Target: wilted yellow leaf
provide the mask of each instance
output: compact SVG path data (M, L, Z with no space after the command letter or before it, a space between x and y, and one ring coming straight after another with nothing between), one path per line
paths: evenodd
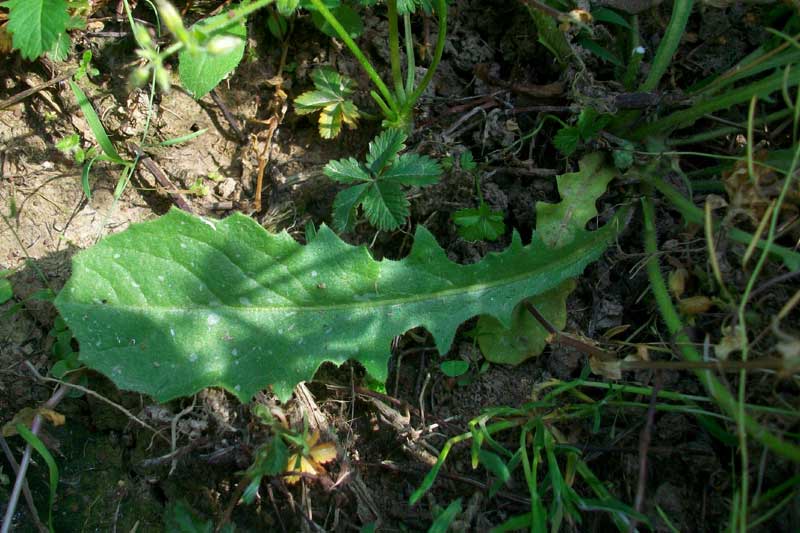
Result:
M324 442L314 446L310 452L311 457L318 463L323 464L336 460L337 454L336 448L333 442Z
M65 421L65 416L51 409L42 407L37 409L29 407L25 407L15 414L13 418L2 427L2 434L5 438L17 435L16 425L22 424L30 429L34 418L37 414L41 416L53 425L58 426L63 425Z
M332 442L326 442L318 443L320 435L316 430L313 434L307 436L306 440L306 444L309 450L309 456L304 456L299 453L292 454L287 463L286 472L296 472L319 475L327 472L322 465L336 459L337 455L335 444ZM296 484L299 480L301 476L290 476L285 476L285 481L289 484Z
M317 474L319 473L311 461L299 454L294 454L288 459L286 471L289 472L298 472L308 474ZM291 476L291 475L284 478L287 484L294 484L298 482L301 476ZM299 462L299 468L298 465L298 460Z

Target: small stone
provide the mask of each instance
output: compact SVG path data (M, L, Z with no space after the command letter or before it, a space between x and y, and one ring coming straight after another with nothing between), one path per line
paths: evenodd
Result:
M232 178L227 178L217 185L216 190L218 195L225 199L229 199L235 191L236 187L236 181Z

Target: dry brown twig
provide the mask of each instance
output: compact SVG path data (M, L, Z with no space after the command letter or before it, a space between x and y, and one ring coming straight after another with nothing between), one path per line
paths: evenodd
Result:
M78 390L103 402L111 406L121 412L127 417L141 426L149 430L169 444L169 439L162 435L160 430L158 430L137 417L127 409L92 390L77 384L53 378L42 376L34 366L28 361L24 362L37 379L41 381L55 383L64 387Z

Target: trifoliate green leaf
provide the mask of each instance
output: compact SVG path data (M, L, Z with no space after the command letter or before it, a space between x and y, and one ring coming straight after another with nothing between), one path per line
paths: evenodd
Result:
M474 159L472 152L469 149L461 154L460 159L460 165L461 169L465 171L470 172L476 169L477 165Z
M323 91L315 90L302 93L294 100L295 112L300 115L310 114L318 111L330 105L334 105L340 101L339 97Z
M340 103L335 103L327 106L321 110L318 122L318 131L321 137L325 139L332 139L338 136L341 131L343 122L343 109Z
M47 55L54 61L60 62L66 60L69 56L72 43L68 33L63 32L58 34L58 36L52 47L48 50Z
M463 209L455 212L453 216L453 221L458 227L458 232L461 237L470 241L486 240L491 241L497 240L505 231L504 217L502 212L496 211L492 211L489 205L482 201L478 208Z
M0 4L9 9L7 31L11 33L13 38L13 47L19 50L23 58L31 60L36 59L44 53L54 49L65 32L70 19L67 10L67 2L63 0L9 0Z
M593 232L580 231L570 245L559 249L548 249L536 235L526 247L515 234L508 249L470 265L453 264L429 232L419 225L410 254L400 261L373 261L365 247L346 244L324 225L310 244L302 246L285 233L270 234L251 218L237 214L220 221L208 220L174 209L156 221L135 224L73 257L72 276L54 303L80 345L80 361L112 379L118 387L148 394L160 401L190 395L206 387L219 385L245 401L270 384L281 400L287 399L298 382L310 379L322 363L357 359L376 380L386 380L392 338L415 327L426 327L441 354L448 352L459 324L476 315L491 315L510 326L514 306L523 298L539 295L580 274L586 265L598 258L619 230L616 222Z
M560 151L566 155L571 155L577 148L581 142L587 142L596 138L599 133L610 121L612 117L609 115L601 115L592 108L586 108L580 112L576 125L561 128L557 133L553 141L555 147Z
M609 115L600 115L597 111L592 108L585 108L580 112L577 125L582 140L586 141L594 139L603 128L610 122L611 116Z
M229 52L217 55L212 54L202 49L194 53L186 49L181 50L179 57L179 74L182 84L192 95L195 99L199 99L206 95L239 65L244 53L247 33L245 24L243 22L230 28L222 35L236 38L240 40L239 44L231 47ZM220 14L197 23L193 28L210 25L225 19L226 14Z
M538 41L550 51L560 64L565 65L567 61L573 54L572 49L564 33L559 27L555 19L551 16L531 5L527 5L528 11L537 29Z
M74 150L78 149L80 146L80 138L78 134L74 133L64 137L55 143L55 148L62 152L69 153Z
M346 183L351 183L365 181L369 181L370 177L356 159L351 157L347 159L337 160L330 161L323 170L324 174L335 181Z
M294 103L297 114L304 115L320 111L319 126L320 137L331 139L339 135L343 124L353 127L357 127L357 121L360 116L357 106L348 98L353 92L355 85L351 79L327 67L323 67L314 71L311 76L315 89L299 95Z
M357 217L357 207L361 204L363 197L370 186L367 182L343 190L338 193L334 200L332 211L334 226L336 230L341 232L350 231L354 228Z
M334 202L333 217L333 226L340 230L348 230L353 228L358 205L362 206L368 221L374 226L383 230L392 230L398 228L409 214L409 205L401 185L423 186L437 182L442 171L438 164L429 157L412 154L397 155L405 146L406 133L395 129L388 129L381 133L370 144L365 166L360 164L352 158L329 162L325 168L324 173L336 181L347 183L366 182L371 185L357 194L349 190L340 192Z

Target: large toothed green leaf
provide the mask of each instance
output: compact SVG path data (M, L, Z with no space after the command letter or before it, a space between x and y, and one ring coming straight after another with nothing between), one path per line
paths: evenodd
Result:
M606 190L609 183L617 174L616 168L605 163L603 153L586 154L579 162L579 172L564 174L556 178L561 201L557 203L536 202L536 233L546 246L556 250L569 246L573 239L585 234L585 227L590 220L597 216L596 202ZM507 327L492 317L481 316L476 328L480 348L487 360L498 363L517 364L542 352L547 343L547 332L521 303L514 311L511 327ZM528 300L555 328L562 329L566 323L566 300L576 284L570 280L548 292Z
M69 21L69 17L66 0L9 0L0 4L0 6L9 8L9 19L7 29L13 36L13 47L19 50L23 58L33 60L52 49L57 42L64 37Z
M56 305L80 344L80 361L110 377L121 388L149 394L161 401L192 394L207 386L222 386L246 402L259 390L271 385L281 399L287 399L297 382L310 379L325 360L339 364L351 358L359 360L373 377L385 381L392 337L421 325L431 332L441 353L448 351L458 325L474 315L491 315L509 325L513 308L521 299L546 291L575 276L602 253L617 231L616 222L594 232L579 232L570 245L553 251L538 240L524 247L517 235L508 249L469 266L452 263L427 230L419 226L410 255L399 261L373 261L366 248L348 245L324 225L310 244L302 246L285 233L271 235L250 218L237 214L220 221L206 220L174 209L156 221L137 224L75 256L72 277L57 298Z

